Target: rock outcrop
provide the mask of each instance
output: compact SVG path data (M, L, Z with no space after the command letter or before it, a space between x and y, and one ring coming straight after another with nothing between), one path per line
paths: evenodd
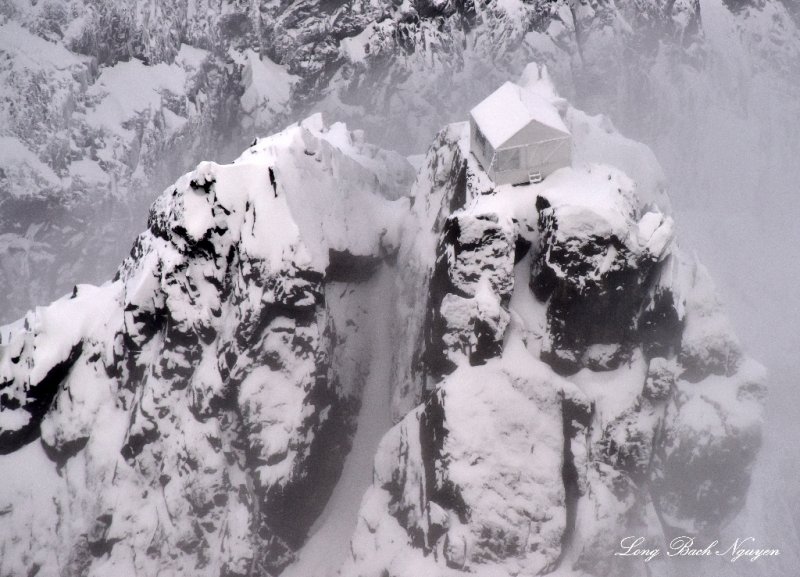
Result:
M711 536L741 509L760 436L760 415L765 379L762 367L745 356L723 315L705 268L680 252L656 165L640 184L605 162L614 157L620 167L653 166L651 153L613 132L604 119L588 117L557 100L575 138L575 149L582 162L556 172L540 184L494 187L469 155L467 125L452 125L442 132L427 157L412 194L413 206L426 213L419 221L438 224L426 240L418 226L410 225L398 261L415 281L408 297L420 300L419 282L428 287L426 313L403 327L410 354L402 341L398 358L420 362L395 385L395 408L416 404L384 438L376 456L374 483L365 496L343 575L646 575L646 565L612 555L625 535L640 534L662 546L677 534ZM456 208L448 219L440 219L442 205ZM532 81L528 88L547 93L547 87ZM436 246L436 258L422 256Z
M230 166L204 162L165 191L152 206L148 226L112 281L100 287L85 285L0 331L0 452L20 454L39 439L56 478L46 503L29 487L0 503L0 575L279 575L302 556L348 455L369 365L387 367L372 384L396 419L375 454L373 482L360 502L345 503L358 516L341 571L343 577L443 575L646 575L646 566L612 555L624 535L641 534L660 544L677 534L712 535L742 508L758 446L765 376L732 334L706 269L679 249L660 170L650 150L619 135L607 119L585 115L558 97L543 70L531 65L521 79L526 88L552 100L574 135L574 163L537 184L495 186L469 152L468 123L449 124L433 141L414 182L406 159L363 142L363 134L313 116L255 144ZM394 332L379 348L369 322L376 315Z

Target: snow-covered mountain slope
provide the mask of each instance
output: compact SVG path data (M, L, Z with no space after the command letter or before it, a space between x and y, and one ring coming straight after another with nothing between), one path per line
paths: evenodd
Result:
M645 567L611 555L621 536L637 531L659 542L679 532L711 536L742 508L759 442L764 369L747 357L730 329L705 268L678 248L661 172L650 150L618 134L607 119L579 112L557 96L541 68L530 66L520 82L554 102L574 136L574 163L535 185L495 187L470 154L467 123L449 125L435 138L414 181L406 159L363 142L363 135L314 116L257 142L230 166L204 162L164 191L151 208L149 224L113 280L102 286L78 285L71 294L0 330L0 451L0 467L26 456L50 472L41 484L11 483L0 495L0 575L265 575L342 576L578 574L597 576L644 574Z
M644 575L651 568L612 555L624 535L640 534L659 544L678 534L713 535L742 508L759 439L764 370L744 355L720 308L706 270L675 245L673 219L662 211L663 191L657 186L640 186L620 170L591 157L594 150L645 167L650 152L606 131L604 145L592 140L604 122L571 109L564 111L583 161L534 185L493 187L469 155L467 126L453 125L440 134L415 187L412 200L426 216L421 226L431 223L438 242L435 260L401 250L400 257L427 287L427 314L404 335L415 354L400 356L416 362L394 393L404 409L418 402L384 438L377 452L374 484L362 502L359 522L342 575L515 575L519 574ZM437 244L417 239L422 227L410 233L423 254ZM447 205L455 208L447 218L439 218Z
M144 223L142 213L157 191L204 158L231 158L256 134L271 133L293 119L319 109L366 131L378 143L408 153L421 152L441 125L462 119L466 110L498 84L519 74L531 59L548 64L566 96L590 111L605 111L625 130L654 145L673 173L698 165L700 156L688 149L700 134L719 135L708 127L730 126L730 119L745 119L747 132L760 123L741 102L763 97L761 88L751 95L751 86L769 86L770 110L780 109L795 92L800 46L794 3L789 0L755 2L628 0L622 2L494 0L490 2L448 1L263 2L184 0L173 2L101 0L8 0L0 4L0 70L6 97L0 100L0 319L7 323L32 305L65 293L78 280L100 281L111 273ZM731 114L724 119L706 115L712 103ZM669 128L685 117L689 133ZM666 150L677 141L675 164ZM744 148L760 141L754 136L745 140ZM720 11L730 25L718 26Z
M4 55L0 71L2 82L0 171L0 282L4 295L2 308L6 315L50 298L66 291L69 285L83 278L101 280L125 254L136 233L145 225L146 208L154 198L146 191L155 185L162 187L178 175L173 166L188 167L187 160L199 152L217 152L224 135L210 110L215 97L208 89L208 53L185 45L172 62L148 66L135 59L112 67L98 67L97 59L68 51L62 44L45 40L12 20L0 24L0 52ZM221 84L212 90L231 89Z
M100 287L79 284L71 295L32 312L2 334L0 452L9 453L38 437L61 478L52 496L25 491L3 495L1 574L138 575L274 575L289 562L331 493L349 445L369 359L359 331L369 329L356 307L363 306L359 278L348 273L372 266L396 250L396 225L412 170L403 158L362 143L341 124L327 127L317 115L251 147L232 165L203 163L164 192L151 208L148 230L140 236L114 280ZM29 509L39 499L52 499L43 523L29 526Z

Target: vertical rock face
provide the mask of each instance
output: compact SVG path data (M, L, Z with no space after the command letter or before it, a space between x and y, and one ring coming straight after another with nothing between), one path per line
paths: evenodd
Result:
M497 215L492 213L479 215L458 211L447 219L437 253L437 262L432 276L425 363L430 375L437 380L454 369L461 358L467 358L471 364L480 364L497 355L502 348L502 339L509 321L507 308L513 289L513 273L515 238L513 221L506 219L501 222Z
M411 168L400 158L366 145L341 125L326 127L316 116L252 147L232 166L203 163L164 192L151 209L147 231L139 237L115 279L101 287L77 286L72 295L31 313L2 336L0 378L0 451L10 453L38 437L63 480L50 521L31 543L14 540L13 533L26 526L24 498L12 502L3 525L1 574L96 575L111 571L123 574L272 575L288 564L330 495L348 449L360 392L357 373L333 361L346 348L349 335L341 300L325 301L331 253L378 259L393 251L393 213L407 204L405 200L387 201L381 192L397 198ZM350 202L360 206L361 214L348 216Z
M637 331L644 302L653 283L653 273L666 259L673 234L672 219L655 210L642 215L635 203L634 183L619 171L607 170L608 181L616 190L610 199L598 192L588 206L570 200L570 195L558 190L537 198L540 240L538 255L532 267L531 288L538 299L547 302L548 330L550 340L543 353L553 367L560 372L574 372L585 366L595 369L610 369L629 359L632 348L643 345ZM657 319L651 330L657 331L663 319Z
M342 569L342 575L403 575L467 573L483 566L506 566L509 572L540 573L556 566L566 525L565 498L560 458L563 443L560 393L556 384L536 378L542 366L523 353L517 366L504 366L493 359L480 367L459 369L446 378L424 404L407 415L382 441L375 464L375 482L364 498L359 523L352 543L353 557Z

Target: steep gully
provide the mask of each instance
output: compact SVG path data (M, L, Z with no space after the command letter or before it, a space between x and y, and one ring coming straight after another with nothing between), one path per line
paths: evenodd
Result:
M329 577L334 575L346 556L350 538L356 525L360 501L364 493L372 481L373 458L380 440L392 425L389 387L392 352L392 308L385 305L392 300L386 297L392 294L396 276L395 268L387 264L360 287L371 312L364 317L369 321L369 326L362 327L372 348L352 447L345 461L341 475L325 508L310 532L308 541L298 552L296 561L281 573L282 577Z

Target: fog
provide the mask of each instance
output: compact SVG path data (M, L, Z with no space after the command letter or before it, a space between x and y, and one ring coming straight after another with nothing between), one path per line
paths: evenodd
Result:
M764 444L754 476L750 505L730 530L761 536L772 545L785 552L773 575L793 575L796 569L800 518L800 447L800 395L796 389L800 370L800 306L797 295L800 284L800 260L795 252L800 245L800 69L789 43L799 40L789 34L775 42L774 53L755 48L765 22L754 22L752 31L741 30L725 4L717 0L699 2L704 48L701 55L665 50L650 61L632 52L583 53L583 65L563 59L546 60L559 91L576 107L608 116L622 133L649 145L664 168L681 246L692 252L709 269L746 352L768 368L770 391L765 413ZM524 64L512 58L493 68L467 60L468 79L418 78L419 94L452 95L454 100L428 121L398 127L396 122L382 125L335 107L330 113L347 118L350 124L362 124L377 141L410 153L423 151L408 144L427 140L441 123L465 119L470 106L492 91L504 79L514 79ZM748 574L749 568L714 567L715 576L731 570ZM399 112L415 118L417 111L411 104ZM373 95L365 94L363 100L370 103Z
M697 565L696 576L748 575L793 576L798 562L800 515L800 446L800 397L796 388L800 369L800 306L796 295L800 280L800 261L795 252L800 244L800 73L796 61L753 52L749 35L735 34L736 24L723 2L708 0L700 2L705 52L697 59L680 51L667 51L646 64L635 54L596 55L592 68L557 59L547 61L559 91L575 106L596 114L605 114L626 135L650 145L665 170L681 246L691 252L709 269L746 352L768 367L770 391L765 413L764 443L754 474L747 507L726 532L726 537L754 536L760 545L780 548L783 556L767 568L730 564ZM383 122L373 92L349 95L360 107L357 112L327 102L321 106L332 119L343 118L351 125L364 127L371 139L409 154L424 152L419 143L429 141L441 124L466 119L469 108L506 79L514 79L524 65L523 58L495 68L479 60L464 64L471 73L459 80L419 75L411 85L419 89L412 98L404 91L397 97L407 104L390 111L391 122ZM450 101L431 114L427 109L420 123L415 103L421 94Z
M760 544L782 549L780 561L770 565L769 577L793 576L800 561L800 482L800 395L796 386L800 371L800 306L797 295L800 284L800 224L800 68L797 63L762 54L753 55L746 35L731 35L732 20L719 0L702 0L700 6L707 51L698 57L670 51L644 65L630 53L602 56L590 68L549 56L547 62L558 89L575 106L596 114L606 114L622 133L650 145L665 171L681 246L693 252L710 271L746 352L768 367L770 392L765 413L764 444L754 474L748 506L728 531L731 536L756 536ZM425 146L444 123L465 119L470 107L505 79L513 80L528 59L520 54L499 66L479 60L467 61L464 75L444 81L434 73L418 72L409 86L420 91L378 99L369 84L348 95L347 104L330 97L314 102L297 103L292 110L297 117L321 108L331 121L346 120L351 127L365 128L367 139L408 154L423 154ZM37 300L77 282L98 282L111 277L138 230L146 226L146 204L175 177L202 159L193 155L160 167L150 192L124 206L139 213L127 216L124 224L105 241L113 245L93 269L94 278L58 277L53 286L30 292L29 308L44 303ZM214 149L216 160L229 161L256 135L227 126L231 138ZM715 565L705 577L728 575L756 575L752 564ZM432 109L419 103L428 94L435 94L441 105ZM83 249L71 255L76 259L97 259ZM392 77L392 68L383 70L372 79ZM89 228L103 224L99 221L82 223ZM1 320L10 321L13 315L5 310Z
M755 537L762 543L782 549L781 563L763 568L722 566L713 568L713 575L794 575L798 561L798 528L800 524L800 447L800 398L797 387L800 370L800 308L797 297L800 280L800 261L795 252L800 243L800 105L800 77L796 67L779 69L784 63L753 58L725 29L729 17L716 2L700 2L709 51L702 67L683 82L665 78L656 97L656 111L624 105L610 113L621 130L651 146L666 172L681 245L695 252L711 273L746 351L768 367L770 392L765 413L764 445L757 464L747 508L728 533Z

